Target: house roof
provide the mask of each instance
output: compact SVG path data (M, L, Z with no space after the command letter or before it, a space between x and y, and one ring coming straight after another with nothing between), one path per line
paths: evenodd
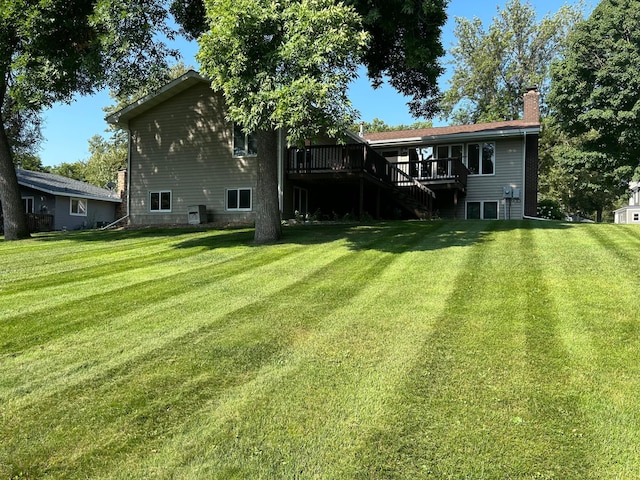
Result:
M112 191L89 184L84 182L53 174L26 170L19 168L16 172L19 185L53 195L73 197L112 202L121 203L121 199Z
M364 139L373 145L385 145L406 144L429 141L439 141L470 140L476 138L490 138L514 136L518 136L524 133L540 133L540 124L536 122L527 122L523 120L512 120L507 121L465 125L437 127L423 129L372 133L364 135Z
M141 98L135 102L112 114L106 117L106 121L121 128L126 128L130 119L135 117L188 89L192 86L199 83L209 83L211 82L194 70L189 71L155 91Z

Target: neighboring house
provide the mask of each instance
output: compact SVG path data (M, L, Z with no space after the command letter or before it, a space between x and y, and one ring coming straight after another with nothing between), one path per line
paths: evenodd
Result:
M621 224L640 224L640 182L630 182L629 187L631 194L628 205L614 211L614 222Z
M309 143L303 148L288 148L282 133L278 158L279 198L283 218L291 218L297 213L319 213L322 218L340 218L346 214L361 215L367 213L374 217L409 217L428 218L433 216L468 218L522 218L536 213L539 112L537 90L525 95L525 120L366 135L346 134L341 143L326 138ZM135 225L216 221L228 222L252 220L254 213L257 151L254 137L226 120L223 97L211 90L209 81L193 70L107 118L107 122L129 131L129 156L127 190L129 222Z
M79 181L58 175L26 170L19 167L16 171L22 198L29 222L31 231L46 230L72 230L106 225L116 220L116 213L122 201L114 192Z

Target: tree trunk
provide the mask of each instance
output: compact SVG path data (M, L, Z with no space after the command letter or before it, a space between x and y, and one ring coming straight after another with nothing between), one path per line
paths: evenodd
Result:
M0 202L2 207L4 222L4 232L5 240L18 240L30 237L27 221L21 196L11 151L4 125L4 119L0 116Z
M274 131L257 131L257 140L258 155L257 162L257 181L255 199L256 211L254 241L258 244L272 243L278 241L281 237L281 220L279 204L278 179L278 132Z
M598 207L596 210L596 222L598 223L602 223L603 212L603 208L602 207Z

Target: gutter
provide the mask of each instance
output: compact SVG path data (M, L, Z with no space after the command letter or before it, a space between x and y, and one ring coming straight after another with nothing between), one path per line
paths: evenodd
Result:
M366 142L373 146L394 146L411 145L417 143L428 141L440 143L450 141L467 141L477 139L504 138L507 137L525 135L528 133L540 133L540 127L531 127L529 128L506 129L487 132L488 131L481 132L453 133L441 135L432 135L420 137L416 137L384 140L371 140Z
M18 181L19 185L28 188L55 196L61 196L85 199L89 200L104 201L118 203L122 202L118 199L113 197L101 197L89 195L72 191L64 191L58 190L56 191L33 184L26 182Z

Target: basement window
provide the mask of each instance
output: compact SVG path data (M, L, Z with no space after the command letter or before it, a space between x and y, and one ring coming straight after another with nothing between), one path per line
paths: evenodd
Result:
M150 191L150 202L149 204L150 212L171 212L172 208L172 191Z
M252 211L252 188L238 188L236 189L226 189L226 210L233 211Z
M466 202L466 219L483 219L487 220L492 219L498 219L499 212L498 207L498 201L480 201L476 202Z

